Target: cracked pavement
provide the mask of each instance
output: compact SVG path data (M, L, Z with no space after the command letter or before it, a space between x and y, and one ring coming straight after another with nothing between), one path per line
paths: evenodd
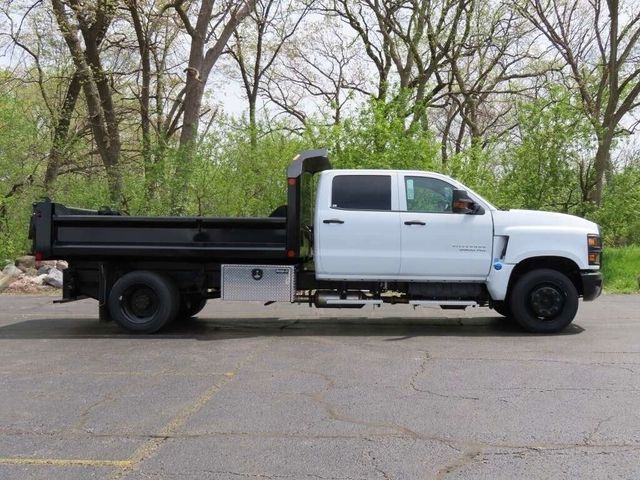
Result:
M134 336L121 332L115 325L98 323L96 302L88 300L69 304L51 305L52 297L0 296L0 479L201 479L423 479L640 478L640 296L603 296L595 302L582 304L574 324L560 335L529 335L487 309L460 311L395 306L357 310L318 310L298 305L210 302L198 318L174 326L155 336Z

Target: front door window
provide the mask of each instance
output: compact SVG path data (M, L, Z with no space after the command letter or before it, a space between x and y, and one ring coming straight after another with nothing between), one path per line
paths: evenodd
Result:
M406 176L405 179L405 186L407 211L413 212L436 213L452 213L453 186L446 182L435 178Z

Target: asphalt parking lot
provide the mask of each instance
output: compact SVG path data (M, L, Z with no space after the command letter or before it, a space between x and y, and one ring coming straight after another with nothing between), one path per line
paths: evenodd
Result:
M199 318L152 336L131 336L120 331L115 325L98 323L95 302L87 301L53 306L49 297L0 296L0 479L7 479L306 479L393 479L640 478L640 296L604 296L596 302L582 304L577 320L561 335L545 336L528 335L486 309L459 312L401 306L359 310L314 310L305 306L209 303Z

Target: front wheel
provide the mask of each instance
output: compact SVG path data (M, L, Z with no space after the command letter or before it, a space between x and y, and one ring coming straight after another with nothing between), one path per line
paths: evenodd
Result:
M559 271L548 269L538 269L527 273L517 280L510 296L509 303L511 312L516 321L526 330L533 333L554 333L562 330L572 322L577 312L579 299L576 288L569 278Z
M504 301L493 301L491 304L491 308L499 314L505 317L512 317L512 313L509 306L508 302Z
M169 278L152 271L135 271L126 274L116 281L109 295L108 302L109 311L113 320L126 330L136 333L153 333L157 331L176 317L179 304L179 296L177 288Z

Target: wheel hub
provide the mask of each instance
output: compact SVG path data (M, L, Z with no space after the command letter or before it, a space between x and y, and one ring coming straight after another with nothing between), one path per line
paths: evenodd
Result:
M564 297L561 291L556 286L548 285L535 288L531 293L530 298L531 308L536 316L546 319L552 318L558 315L562 310L564 303Z
M142 319L151 316L156 309L156 297L154 291L147 287L139 287L137 288L132 288L123 298L125 310L132 316Z

